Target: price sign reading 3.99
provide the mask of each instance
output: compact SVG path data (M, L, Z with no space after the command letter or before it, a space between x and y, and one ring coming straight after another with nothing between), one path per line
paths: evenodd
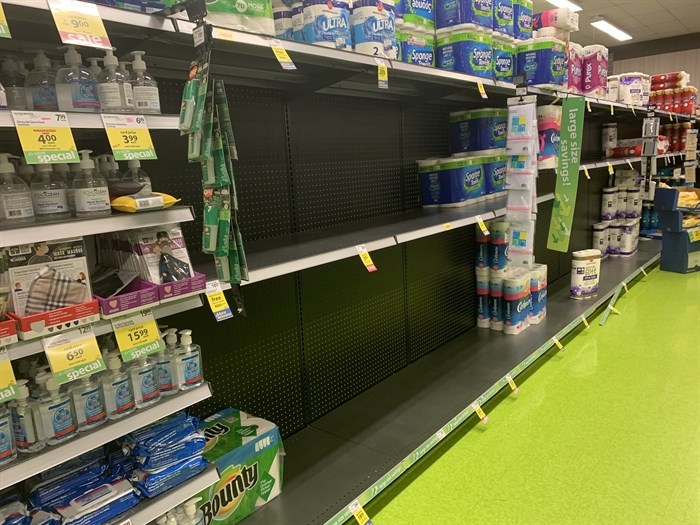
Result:
M129 115L103 114L102 118L114 156L116 161L141 160L148 160L157 159L157 157L147 125L145 117L141 115Z

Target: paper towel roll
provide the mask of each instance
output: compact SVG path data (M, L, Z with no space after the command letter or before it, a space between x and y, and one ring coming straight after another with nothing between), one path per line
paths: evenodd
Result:
M574 12L567 8L558 8L536 13L533 16L533 29L538 30L545 27L553 27L570 31L579 31L579 18L578 13Z
M397 58L397 46L395 32L394 0L355 0L352 4L352 12L350 18L355 49L356 52L392 59Z
M276 37L289 40L293 40L292 15L292 8L283 4L281 5L273 5L273 17Z
M549 169L557 166L559 156L560 134L562 114L562 110L561 106L549 105L537 107L537 116L539 143L538 164L538 169Z

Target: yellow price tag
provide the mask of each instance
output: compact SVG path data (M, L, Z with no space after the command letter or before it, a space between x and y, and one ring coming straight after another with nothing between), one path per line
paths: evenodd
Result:
M608 167L608 171L610 175L613 175L614 173L614 169L611 163L609 162L607 163Z
M107 34L97 6L94 4L77 0L47 0L61 41L65 44L94 47L104 49L113 49Z
M4 11L2 4L0 4L0 38L11 38L11 34Z
M383 59L375 57L375 61L377 65L378 87L381 89L388 89L389 86L388 81L388 68L386 64Z
M144 115L130 115L102 114L102 119L115 160L119 161L138 160L153 160L157 157Z
M486 94L485 88L482 81L478 79L477 84L477 86L479 94L480 94L481 98L487 99L488 97L487 92Z
M552 337L552 340L560 351L564 349L564 347L561 343L556 337Z
M587 179L590 180L590 176L588 170L589 169L585 166L583 166L584 173Z
M517 394L519 391L519 389L511 376L508 374L507 376L506 374L506 379L512 391Z
M471 405L474 411L483 423L487 423L488 421L488 417L480 406L478 402L475 402Z
M688 234L690 242L695 242L700 241L700 228L694 228L689 230L688 229Z
M157 324L150 309L145 309L133 314L119 317L112 319L112 324L118 346L120 350L123 361L126 362L147 356L165 349L165 344L160 335Z
M552 101L550 105L554 105L558 103L560 101L560 97L559 96L555 96L557 97Z
M611 304L609 304L608 307L612 312L618 315L622 315L620 314L622 313Z
M629 292L627 284L624 282L623 281L622 285L625 291L625 293L628 293Z
M447 222L449 223L444 223L443 228L444 226L444 230L451 230L452 228L452 227L451 223Z
M87 325L70 331L42 339L43 348L55 379L58 384L62 384L91 375L106 369L104 362L91 325Z
M484 221L479 214L478 216L477 214L476 219L477 223L480 229L484 235L490 235L490 233L486 226L485 222Z
M285 49L279 39L270 39L270 45L272 50L276 58L283 69L288 70L295 70L297 69L295 65Z
M76 163L80 161L66 113L60 112L12 111L13 118L27 164Z
M233 317L233 313L229 306L225 296L221 289L220 282L218 280L207 282L206 295L208 302L217 322L219 322Z
M588 328L589 330L590 326L584 314L583 316L582 314L581 318L584 325L587 330Z
M614 106L611 102L610 107L610 115L614 115Z
M358 500L354 500L348 507L350 511L359 525L372 525L372 521L367 514Z
M233 30L217 27L213 27L212 32L212 38L216 39L228 41L235 41L235 34Z
M636 114L634 106L631 106L631 110L634 116L636 116Z
M648 274L647 273L643 267L640 267L640 269L644 276L647 277Z
M11 363L5 347L0 347L0 402L4 403L17 397L18 391L16 385L16 381Z
M628 166L633 170L634 169L630 159L627 159Z
M589 112L593 111L591 109L590 100L586 100L587 111Z
M365 245L357 245L356 248L360 257L368 272L373 272L377 271L377 269L373 262L369 253L367 250Z

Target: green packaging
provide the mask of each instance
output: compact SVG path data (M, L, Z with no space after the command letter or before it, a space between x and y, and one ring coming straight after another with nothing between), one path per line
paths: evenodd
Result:
M219 216L220 208L218 204L205 204L203 212L203 227L202 250L205 253L215 253L216 249L219 225Z

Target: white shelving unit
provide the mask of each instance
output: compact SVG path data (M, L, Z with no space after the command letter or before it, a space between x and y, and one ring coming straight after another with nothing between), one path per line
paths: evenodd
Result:
M83 453L103 445L144 426L208 398L212 395L210 385L206 383L200 386L173 396L165 398L156 404L144 409L137 410L131 415L115 421L108 422L93 430L82 433L62 444L54 446L48 446L40 452L30 455L22 455L16 460L0 470L0 490L15 484L41 472L58 465Z
M100 114L94 113L66 112L71 129L103 129L104 127ZM150 130L174 130L178 129L179 115L145 115L147 125ZM0 112L0 128L14 128L14 123L10 109L2 109Z

